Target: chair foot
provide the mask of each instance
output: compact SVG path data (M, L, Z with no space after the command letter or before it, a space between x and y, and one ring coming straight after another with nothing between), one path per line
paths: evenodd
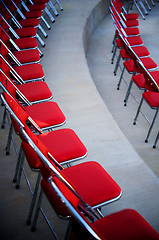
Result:
M1 126L1 129L4 129L5 127L3 123Z
M111 61L111 64L113 64L113 61Z
M44 37L47 38L48 38L48 34Z
M16 189L19 189L19 185L16 185Z
M126 102L125 104L124 102L124 106L127 106Z
M36 230L35 226L34 228L33 226L31 229L32 232L35 232Z
M153 148L155 149L156 147L154 144Z
M145 143L148 143L148 140L146 138Z
M112 72L114 73L114 76L116 76L116 72Z
M117 90L119 90L119 86L117 86Z
M7 151L6 150L6 155L10 155L11 154Z
M133 122L133 125L136 125L136 122Z
M13 183L16 183L17 181L17 179L15 177L13 180Z
M31 223L31 221L27 220L26 223L26 225L30 225Z

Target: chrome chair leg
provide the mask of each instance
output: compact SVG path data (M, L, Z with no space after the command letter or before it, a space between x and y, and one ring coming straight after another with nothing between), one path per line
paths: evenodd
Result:
M41 179L41 175L40 170L39 170L36 183L33 194L32 199L30 206L29 212L26 223L28 225L30 225L33 212L35 204L36 201L39 188Z
M13 179L13 183L16 183L17 182L17 178L18 174L21 161L22 158L24 154L21 147L20 146L19 154L18 152L18 157L16 165L15 172Z
M58 0L56 0L56 2L60 8L61 11L63 11L63 7L62 6Z
M113 72L116 77L116 73L118 69L120 63L121 57L121 55L119 51L119 56L118 56L116 64Z
M124 101L124 106L128 105L127 104L128 99L130 94L133 83L132 77L131 80L126 93Z
M46 14L47 14L50 19L52 23L55 22L55 19L49 11L47 7L44 8L46 9L44 9ZM52 29L50 28L52 27L48 28L48 29Z
M139 102L139 107L138 107L136 115L134 119L133 125L136 125L136 123L138 116L140 112L141 107L143 102L143 98L142 96L140 103Z
M155 140L153 147L154 148L156 148L156 145L159 138L159 130Z
M22 154L22 157L21 157L19 169L17 177L16 185L16 189L19 189L21 177L23 170L23 168L25 156L26 155Z
M52 3L51 0L48 2L48 4L53 11L56 17L57 16L59 15L56 9Z
M49 37L48 36L48 35L39 23L38 27L40 31L41 31L45 38Z
M3 116L1 128L4 129L5 128L5 124L7 115L7 111L5 107L4 106L4 111Z
M36 226L39 214L41 206L42 199L43 197L43 192L41 188L38 201L35 213L33 221L31 228L31 231L35 232L34 231L36 230Z
M10 153L10 148L13 135L13 126L12 122L11 122L9 131L7 143L6 148L6 155L9 155Z
M125 70L125 66L124 66L120 77L119 81L117 85L117 90L119 90L123 76Z
M42 46L43 47L45 47L45 43L44 42L39 35L39 34L36 33L36 37Z
M159 107L158 109L157 107L156 112L152 121L150 125L150 127L147 134L145 141L146 144L148 141L148 139L152 130L153 127L158 113Z

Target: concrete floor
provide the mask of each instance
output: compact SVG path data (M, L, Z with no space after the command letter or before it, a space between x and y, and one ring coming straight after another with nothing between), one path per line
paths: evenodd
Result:
M52 28L48 33L49 37L45 39L46 47L42 49L44 56L41 61L46 77L46 81L53 93L54 99L59 104L65 115L67 120L65 127L72 128L76 132L88 149L88 155L84 161L94 160L99 162L117 182L121 186L123 193L122 198L116 202L108 205L103 208L103 214L108 214L124 208L135 208L159 233L159 187L157 155L159 150L158 145L156 150L152 150L153 134L151 141L147 144L143 144L144 134L140 118L137 125L133 128L131 121L133 116L132 109L136 110L136 106L131 99L127 108L122 107L122 102L124 94L124 90L117 92L115 88L118 78L112 75L113 67L110 63L110 59L111 55L110 50L113 33L112 23L108 15L96 29L92 37L91 34L99 21L103 19L99 15L102 5L98 4L100 0L83 0L79 1L71 0L61 0L64 9L56 19L55 24L51 24ZM6 240L37 239L51 239L52 235L40 214L36 232L32 233L29 227L25 223L31 197L24 179L22 178L21 186L18 191L12 182L16 159L16 155L12 145L10 156L5 156L5 146L7 138L8 127L0 130L0 154L1 160L0 175L1 183L0 214L0 239ZM58 219L46 199L44 199L43 206L52 222L58 236L62 240L64 237L67 226L66 222ZM140 19L141 30L144 34L143 38L146 45L157 63L157 51L152 51L147 44L148 38L146 37L147 25L152 31L150 20L154 18L159 6L157 5L145 21ZM26 163L25 167L33 185L35 178L35 174L30 172ZM148 155L155 164L154 168L147 165ZM112 94L105 101L105 97L111 90ZM17 136L15 136L16 143L19 143ZM143 32L144 28L144 24L146 24L145 32ZM0 109L2 120L2 106ZM125 132L124 128L131 129ZM134 134L137 133L136 137L134 142ZM141 138L138 137L138 133L141 133ZM88 49L87 55L84 49ZM87 60L89 65L88 69Z

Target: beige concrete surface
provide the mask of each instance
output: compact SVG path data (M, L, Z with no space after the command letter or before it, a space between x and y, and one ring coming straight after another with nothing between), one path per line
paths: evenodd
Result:
M48 31L49 37L45 39L46 47L42 49L44 56L41 61L46 77L46 81L53 93L54 99L59 105L65 114L67 121L64 127L72 128L76 132L88 149L88 155L84 161L94 160L99 162L118 183L121 187L123 192L122 198L118 201L103 208L103 212L105 215L124 208L133 208L140 212L151 225L159 232L159 179L153 172L144 162L120 128L113 117L100 95L93 81L88 67L84 49L88 50L90 36L89 32L91 23L92 29L91 34L93 29L102 18L95 14L102 11L97 7L94 15L97 20L93 22L88 19L94 19L91 14L93 9L100 1L98 0L83 0L79 1L71 0L62 0L61 2L65 10L57 16L55 24L51 25L52 29ZM1 160L2 164L0 169L1 179L0 217L1 221L0 228L0 235L2 240L15 239L51 239L51 235L47 226L42 217L40 216L37 227L36 233L31 233L29 228L25 224L30 198L24 179L22 179L20 190L15 189L12 180L15 164L15 154L12 147L10 156L5 156L5 148L7 129L0 130L1 143L0 146ZM60 239L64 239L66 223L58 219L54 213L46 200L43 206L50 218ZM107 25L111 33L105 41L111 40L112 35L112 25ZM27 170L33 182L35 177L34 174ZM106 51L108 57L110 54L110 49L102 49L102 52ZM106 63L106 67L110 75L110 70L111 66ZM99 7L104 5L100 2ZM114 78L112 74L111 80ZM105 31L103 35L105 38Z

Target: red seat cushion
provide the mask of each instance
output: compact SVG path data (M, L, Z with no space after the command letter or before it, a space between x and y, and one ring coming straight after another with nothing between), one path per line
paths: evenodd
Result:
M38 10L36 11L30 11L23 13L26 18L40 18L42 14L42 11Z
M52 155L59 163L74 159L82 158L83 157L87 154L87 150L79 138L73 130L69 129L60 129L58 130L41 134L37 136L43 143L47 147L49 151Z
M146 89L152 91L154 91L154 87L155 86L151 85L151 83L148 83L148 79L146 82L144 75L142 74L137 74L133 76L132 79L138 87L142 89ZM158 82L159 84L159 80L158 78Z
M135 36L131 37L127 37L128 43L129 41L130 46L133 46L142 45L143 43L142 39L138 36Z
M24 37L35 37L36 35L36 28L32 27L24 27L26 28L15 29L15 31L18 35L18 36L23 38Z
M32 37L28 38L24 38L14 39L15 44L22 50L23 49L36 48L37 47L37 43L36 38L30 38Z
M126 239L129 240L157 240L159 239L159 235L146 221L139 213L134 210L128 209L126 209L107 216L92 223L92 225L97 231L100 235L102 239L109 240L117 240L115 239L122 240Z
M126 20L128 21L124 21L125 25L128 27L134 27L139 25L139 24L138 20Z
M140 33L138 28L131 27L133 28L124 28L124 30L128 36L131 35L139 35Z
M64 115L56 102L55 102L49 101L51 102L44 102L39 104L35 104L30 106L25 107L26 112L30 115L40 128L46 128L51 126L55 126L64 123L65 121L66 120Z
M151 55L150 54L150 53L146 47L142 46L135 46L137 47L132 47L133 51L136 53L139 58L142 57Z
M13 52L14 56L18 59L21 64L33 62L39 62L40 60L39 51L35 49L31 50L25 50Z
M138 14L136 13L127 13L129 14L124 14L124 17L128 20L133 20L138 19Z
M155 69L157 68L157 64L153 61L154 60L149 57L145 57L140 59L144 65L146 69L150 70Z
M39 22L39 19L35 18L29 18L25 19L19 20L19 22L22 26L23 27L34 27L38 26Z
M37 81L35 82L29 82L25 84L22 84L17 86L18 88L27 99L31 102L35 102L37 101L50 99L52 98L52 94L46 83L43 81Z
M84 162L84 163L72 166L70 168L66 168L62 170L63 175L69 180L75 188L76 190L89 205L93 206L97 206L98 204L105 203L120 196L121 192L121 190L119 186L104 169L99 163L90 161L92 162Z
M42 68L40 64L36 63L32 63L34 64L30 64L19 66L14 67L14 69L23 80L24 81L32 80L37 79L43 79L44 77L44 73Z
M159 92L155 92L147 91L148 92L144 92L143 95L144 98L151 107L159 107Z

